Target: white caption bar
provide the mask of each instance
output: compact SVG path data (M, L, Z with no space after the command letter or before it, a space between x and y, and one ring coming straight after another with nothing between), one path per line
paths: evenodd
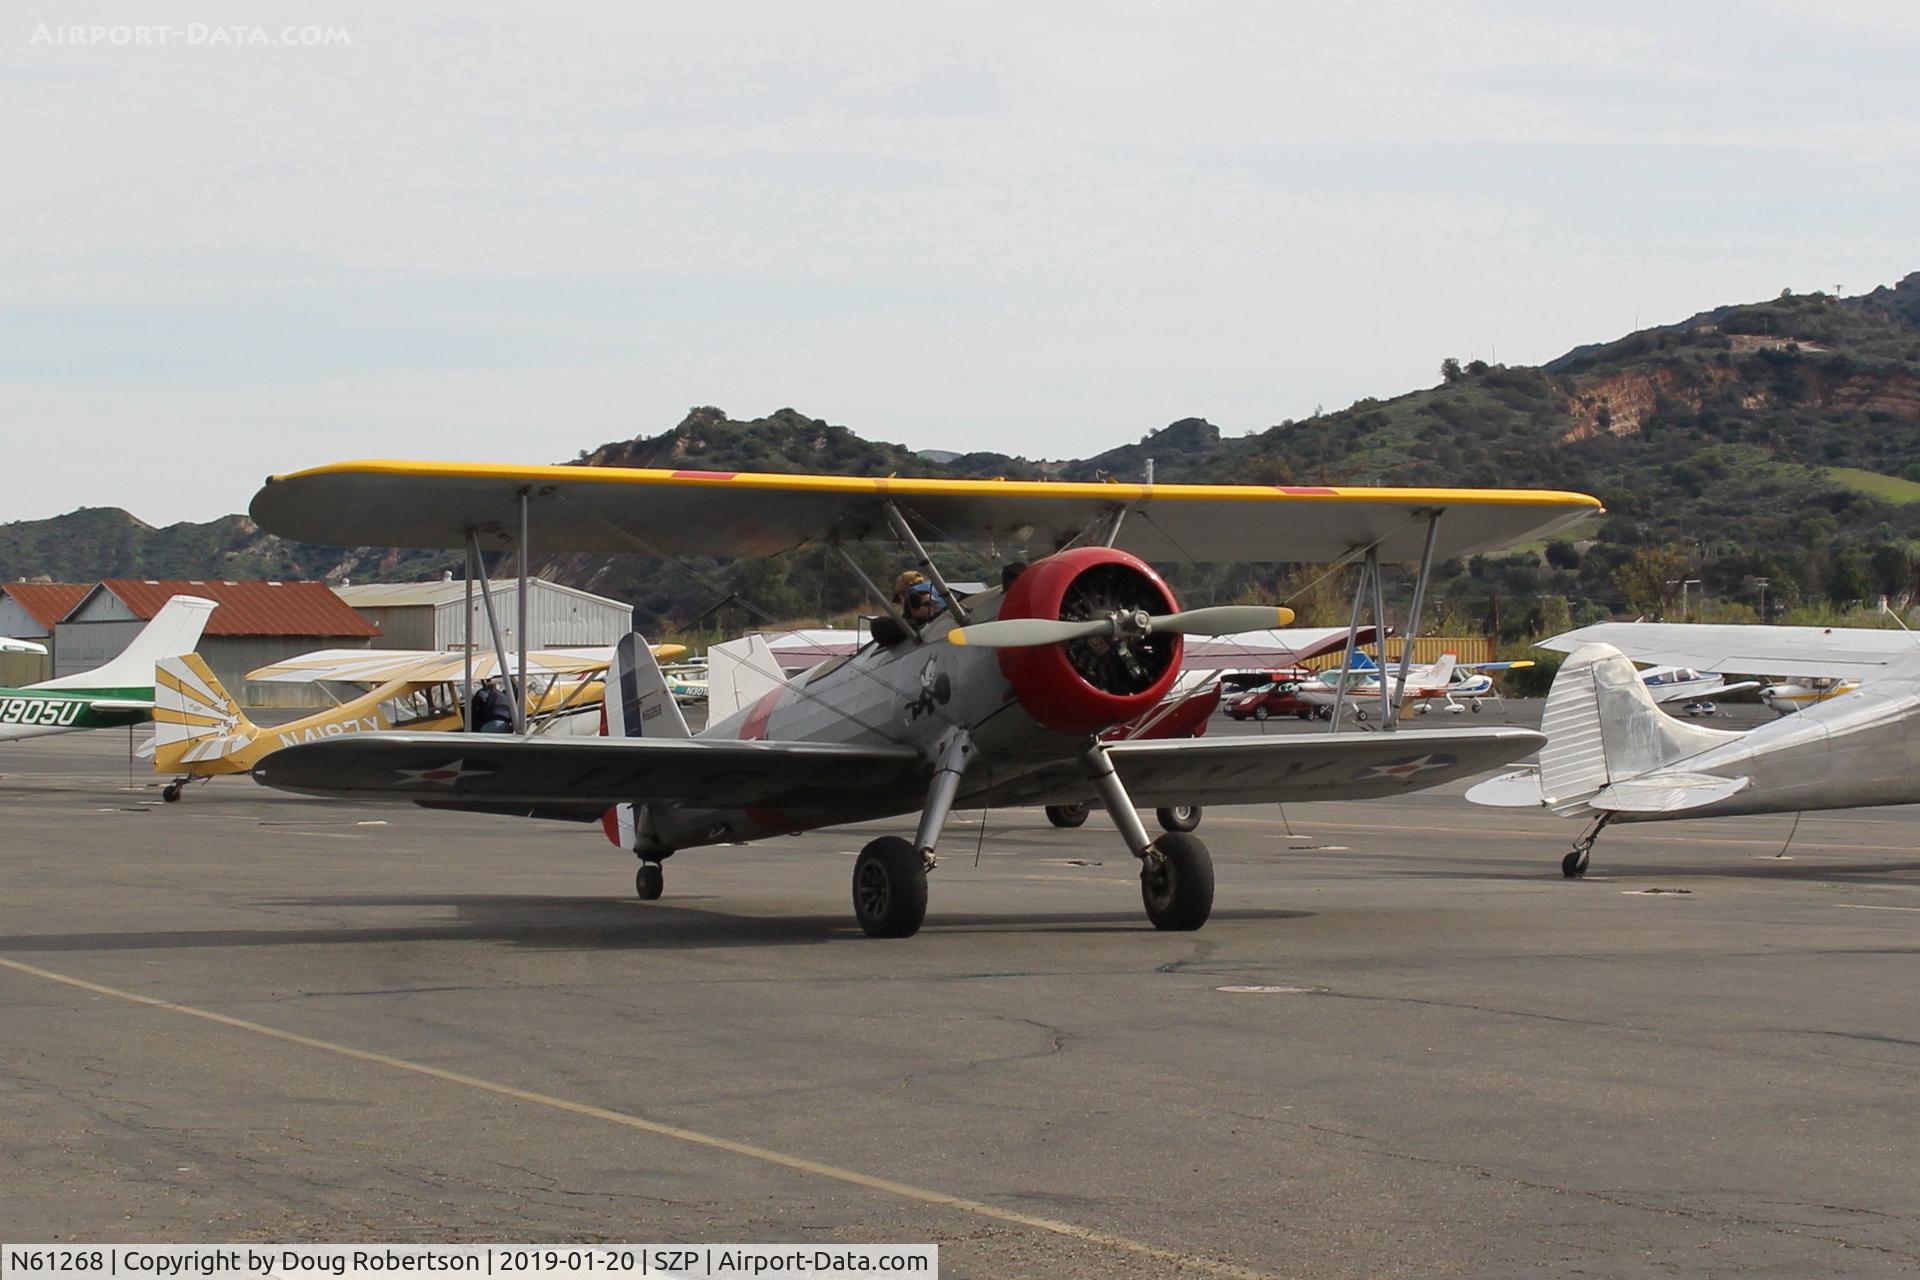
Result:
M939 1280L937 1244L793 1244L418 1245L414 1244L306 1245L218 1244L184 1245L0 1244L0 1280L225 1280L298 1280L303 1277L361 1280L369 1277L466 1275L484 1277L671 1277L681 1280L716 1278L897 1276Z

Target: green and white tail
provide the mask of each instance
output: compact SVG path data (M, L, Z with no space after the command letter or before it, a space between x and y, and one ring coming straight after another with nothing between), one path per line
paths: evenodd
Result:
M196 649L210 613L217 607L214 601L192 596L175 596L169 599L122 653L98 668L44 682L39 689L145 689L153 684L156 664L163 659L191 653Z

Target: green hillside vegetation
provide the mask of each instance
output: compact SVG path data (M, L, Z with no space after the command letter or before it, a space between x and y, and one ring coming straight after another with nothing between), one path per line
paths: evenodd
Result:
M1677 617L1683 580L1692 618L1758 618L1763 578L1768 620L1852 609L1883 594L1904 603L1915 597L1920 498L1920 273L1856 299L1796 294L1704 312L1686 321L1579 348L1539 368L1444 361L1437 386L1229 438L1203 418L1187 418L1084 460L975 452L936 460L788 408L750 421L700 406L672 430L581 450L575 464L881 475L1083 479L1140 478L1150 458L1160 482L1319 483L1556 488L1596 493L1608 506L1605 517L1544 542L1441 568L1429 627L1443 632L1488 631L1511 643L1571 623L1617 615ZM0 574L86 580L104 575L422 579L457 566L458 555L294 546L261 534L244 517L153 530L121 511L89 509L51 520L0 526ZM637 602L642 624L658 635L698 619L704 626L843 616L872 604L845 565L816 550L745 563L596 556L553 557L536 564L547 576ZM1173 582L1195 604L1242 599L1290 600L1305 624L1346 621L1345 589L1315 566L1176 566ZM961 548L939 553L957 578L993 578L998 568ZM902 558L887 547L862 552L872 577L887 582Z
M1920 482L1847 467L1825 467L1825 476L1851 491L1861 493L1892 505L1904 505L1920 500Z

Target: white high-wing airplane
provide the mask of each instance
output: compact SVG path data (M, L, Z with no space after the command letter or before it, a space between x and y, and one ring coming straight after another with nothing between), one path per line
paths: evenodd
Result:
M1640 671L1641 678L1656 703L1705 704L1711 708L1712 699L1760 687L1760 681L1747 681L1729 685L1722 674L1701 671L1690 667L1659 665ZM1540 647L1558 649L1560 637L1541 642Z
M16 689L0 687L0 742L71 732L149 722L154 704L154 668L159 659L193 651L216 602L194 596L171 597L119 655L100 667Z
M1857 681L1830 677L1825 678L1804 677L1797 679L1778 682L1761 687L1759 697L1763 703L1780 715L1790 714L1850 692L1859 686Z

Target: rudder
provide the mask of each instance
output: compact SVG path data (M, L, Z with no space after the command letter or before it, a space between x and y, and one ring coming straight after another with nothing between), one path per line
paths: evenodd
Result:
M258 732L197 653L161 658L152 671L155 690L153 759L156 773L192 773L196 765L230 756L256 739Z

